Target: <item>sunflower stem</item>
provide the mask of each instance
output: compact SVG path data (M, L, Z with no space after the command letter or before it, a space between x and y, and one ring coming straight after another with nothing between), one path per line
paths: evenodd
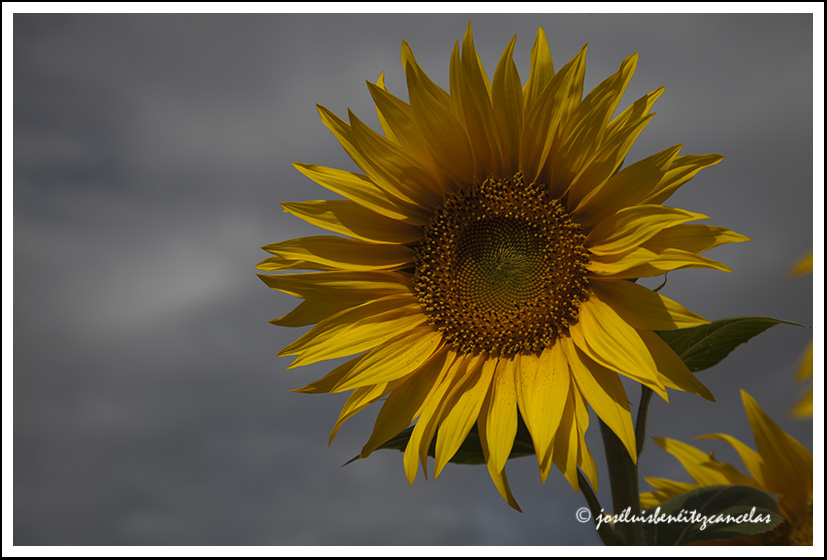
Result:
M640 402L635 425L635 429L636 449L638 458L640 457L645 441L646 427L648 408L653 392L651 389L641 384L642 389Z
M579 486L582 490L588 506L591 513L591 517L594 523L599 536L604 545L609 546L615 546L624 544L624 537L613 529L608 523L598 523L598 517L603 515L603 509L598 500L588 480L579 468L577 472L578 476Z
M623 443L601 419L600 425L608 467L612 495L614 514L630 520L640 518L641 512L640 506L637 465L630 456ZM643 535L642 524L638 521L625 521L616 523L617 531L625 537L625 544L638 546L643 545Z

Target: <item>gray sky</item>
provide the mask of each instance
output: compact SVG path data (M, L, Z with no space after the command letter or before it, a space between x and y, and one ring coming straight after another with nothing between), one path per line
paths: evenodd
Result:
M754 240L710 252L736 274L705 270L677 271L662 292L710 319L760 314L812 324L812 280L790 278L786 271L813 243L812 15L14 15L14 541L18 545L598 545L594 527L573 517L584 502L555 469L543 486L533 457L510 462L508 476L524 514L515 513L501 500L484 467L448 466L437 481L406 483L400 452L385 451L341 469L370 435L375 407L348 421L329 450L326 439L346 396L289 393L333 369L329 361L285 372L289 359L273 355L301 333L266 323L289 310L297 300L270 290L254 276L262 244L322 232L282 213L278 202L331 197L292 168L293 161L356 169L318 118L315 102L345 116L348 107L372 126L377 120L365 83L385 71L390 91L406 97L399 56L401 40L409 41L419 62L435 81L446 87L450 49L472 19L476 45L490 75L511 35L518 34L515 60L524 81L537 25L544 26L558 68L588 42L586 89L613 73L625 55L640 51L638 68L621 106L664 84L656 115L627 159L628 163L680 142L686 153L721 153L727 158L683 187L668 204L709 215L711 224L728 227ZM726 432L754 444L737 390L744 387L788 431L812 449L812 422L791 422L786 413L803 390L792 378L812 331L780 325L739 349L723 364L698 376L715 394L718 404L673 391L671 403L652 402L649 434L685 440L709 432ZM641 475L689 480L677 461L650 443L640 461ZM605 461L593 413L589 444L599 466ZM741 466L726 445L702 441L697 445ZM601 469L600 500L610 510L608 476Z

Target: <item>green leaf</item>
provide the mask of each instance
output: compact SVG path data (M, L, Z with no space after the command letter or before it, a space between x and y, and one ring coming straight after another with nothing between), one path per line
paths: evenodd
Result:
M715 321L708 324L694 327L657 332L680 357L691 371L695 372L707 369L717 364L727 356L739 345L745 343L755 336L778 324L786 324L807 327L801 324L767 317L737 317Z
M666 546L685 545L693 542L735 538L763 533L773 529L785 520L778 511L777 495L753 487L736 485L702 487L678 496L656 507L643 512L644 519L643 526L645 544ZM685 521L673 521L682 515ZM673 516L672 522L667 522L669 515Z
M484 464L485 462L477 426L474 425L456 453L449 462L459 464ZM518 417L518 429L509 459L535 454L530 434L522 419ZM378 447L377 449L395 449L404 452L413 430L414 426L411 426L390 440ZM429 456L435 457L436 436L430 445ZM360 457L356 456L341 466L345 466L355 461Z

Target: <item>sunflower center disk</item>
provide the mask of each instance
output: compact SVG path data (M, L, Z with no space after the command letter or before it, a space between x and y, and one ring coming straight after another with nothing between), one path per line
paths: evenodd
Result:
M431 323L443 332L446 340L460 352L469 353L479 351L502 356L511 356L517 353L539 353L577 322L580 303L586 298L588 256L580 226L573 222L560 203L549 196L544 185L524 185L521 174L507 180L491 178L451 196L434 216L427 228L422 244L418 247L414 280L416 295Z

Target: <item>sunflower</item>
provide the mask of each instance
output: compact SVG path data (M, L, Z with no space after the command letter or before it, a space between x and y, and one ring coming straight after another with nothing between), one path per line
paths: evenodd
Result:
M795 417L803 419L813 417L813 390L812 386L813 366L813 345L812 340L802 359L796 374L797 381L803 382L810 378L811 382L809 389L794 407L792 412ZM801 258L790 271L792 275L797 276L812 274L813 268L813 253L812 249L808 254Z
M290 367L356 355L320 380L297 391L312 393L351 391L330 439L349 416L385 398L362 458L416 421L402 461L411 484L421 463L426 474L429 449L435 438L435 477L443 469L476 423L489 473L502 496L516 508L504 471L521 417L530 432L544 482L553 462L577 491L577 466L596 484L597 470L584 438L591 408L622 440L634 460L636 452L628 401L618 373L642 383L665 399L667 387L714 398L654 331L694 326L708 321L672 300L628 280L690 267L730 269L699 254L716 246L747 239L724 228L688 223L707 217L661 204L701 170L722 160L719 155L680 155L677 145L620 169L630 146L653 116L649 111L664 89L656 89L613 117L637 63L637 54L625 58L616 72L583 98L585 48L555 72L544 31L539 29L531 54L529 77L523 86L512 58L516 37L510 40L490 81L474 48L470 24L461 45L457 41L451 56L449 93L433 82L417 63L407 42L401 45L409 102L390 94L381 78L367 85L375 103L383 135L371 129L349 111L347 123L319 105L320 116L362 173L296 163L297 170L345 199L284 203L285 211L339 235L290 239L262 247L272 255L257 266L264 271L303 269L314 272L259 275L268 286L305 300L296 309L271 323L284 326L316 325L278 355L297 357Z
M671 439L654 438L659 445L677 458L696 482L686 483L647 477L646 481L656 488L655 492L641 494L641 506L645 508L654 507L674 497L699 487L719 485L747 485L780 495L779 509L786 521L770 532L724 541L714 541L709 544L742 544L813 545L812 501L813 497L813 455L808 449L784 431L767 415L750 395L742 390L741 395L756 445L757 452L730 435L718 434L699 436L699 439L715 439L724 441L736 450L750 474L744 474L730 464L716 460L713 453L708 454L690 445Z

